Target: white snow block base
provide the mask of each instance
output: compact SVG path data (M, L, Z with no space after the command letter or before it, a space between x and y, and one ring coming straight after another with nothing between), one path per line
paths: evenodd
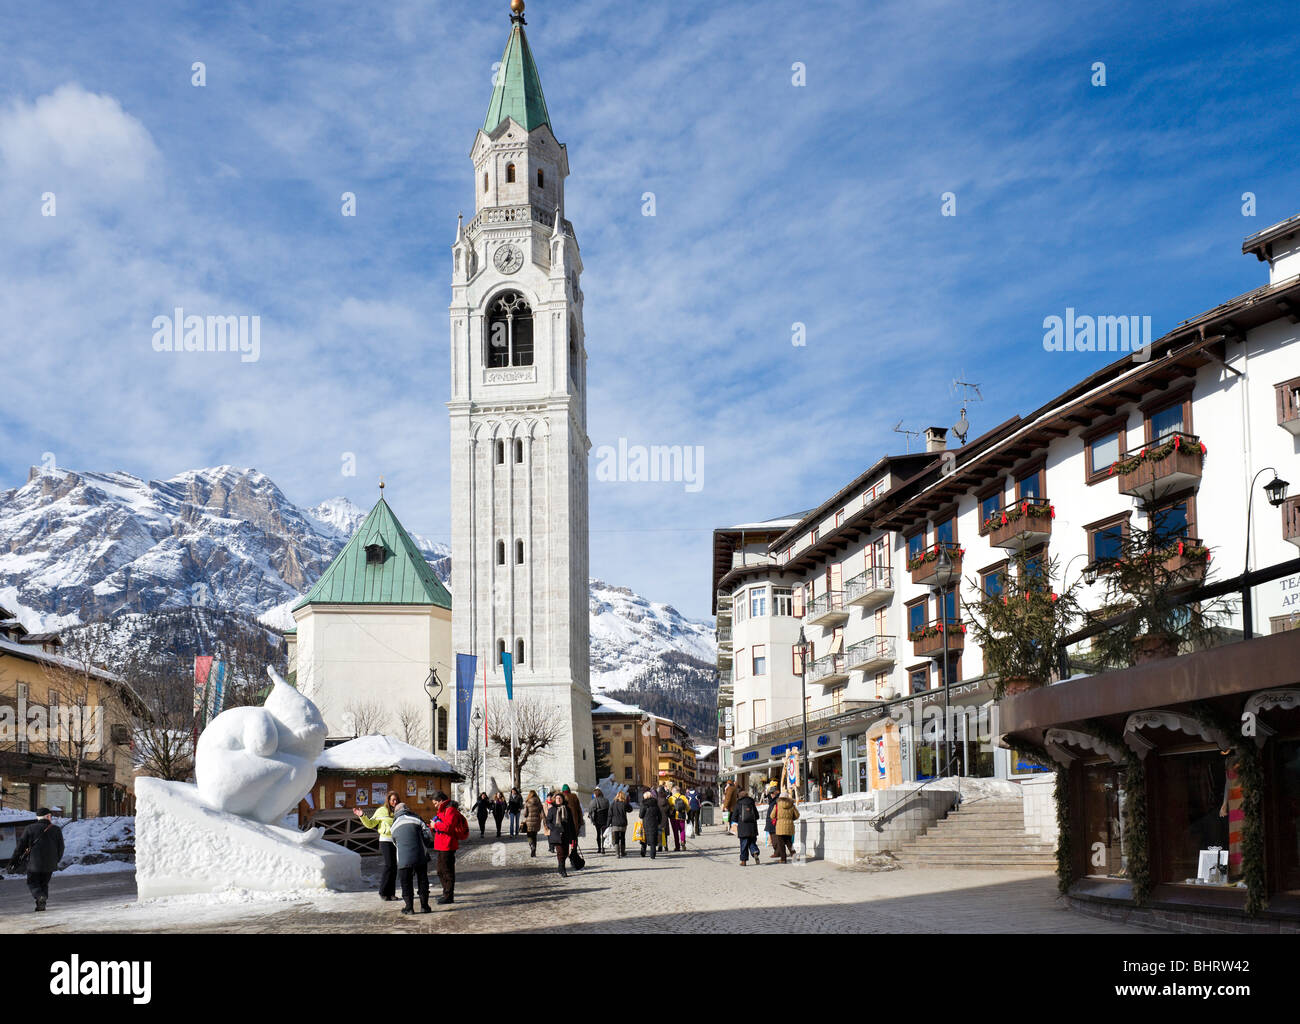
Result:
M139 899L189 894L204 894L236 889L270 893L307 890L346 890L361 888L359 854L319 838L320 830L303 833L259 823L205 806L193 784L141 778L136 781L136 880Z

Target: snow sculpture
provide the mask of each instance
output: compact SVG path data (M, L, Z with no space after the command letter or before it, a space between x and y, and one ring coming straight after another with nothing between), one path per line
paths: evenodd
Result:
M360 856L322 838L322 828L304 832L279 825L303 798L309 802L316 777L315 761L324 749L326 726L315 705L268 668L274 686L263 707L234 708L219 715L200 736L196 752L196 785L141 777L136 784L136 881L140 899L185 894L217 893L229 889L264 892L359 888Z
M268 824L279 823L310 791L316 780L315 760L323 752L327 729L322 716L314 704L268 667L274 686L263 707L240 707L221 712L201 734L196 749L195 770L199 796L212 808Z

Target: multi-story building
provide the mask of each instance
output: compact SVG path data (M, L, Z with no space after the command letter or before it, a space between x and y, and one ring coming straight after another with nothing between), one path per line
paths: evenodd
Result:
M131 721L145 710L122 678L86 662L84 658L64 655L56 635L28 633L14 615L0 607L0 809L34 811L42 806L56 808L61 815L87 817L133 813L134 774L131 756Z
M668 788L680 787L685 790L694 786L696 781L695 754L686 729L672 721L660 718L657 722L658 748L658 783Z
M1227 826L1241 737L1205 723L1269 720L1263 750L1271 893L1300 889L1297 806L1300 727L1300 497L1274 504L1281 487L1264 492L1263 483L1300 480L1300 216L1247 238L1243 250L1270 264L1270 283L1193 317L1145 347L1129 343L1130 318L1082 317L1063 309L1064 336L1122 356L1032 411L1012 418L959 448L947 449L942 431L931 430L926 455L885 460L755 553L756 579L720 566L716 537L714 587L732 598L735 665L742 665L734 612L755 586L791 588L793 608L779 628L787 646L764 653L779 664L800 628L811 647L804 673L780 673L767 700L796 712L806 683L810 757L839 768L848 791L878 788L939 773L942 741L949 734L952 772L1016 780L1042 770L1016 747L1045 747L1080 769L1070 777L1079 800L1070 809L1081 831L1114 837L1123 795L1123 746L1142 754L1152 808L1153 879L1172 886L1198 874L1197 852L1219 844L1241 859L1241 835ZM1018 553L1056 563L1060 588L1076 584L1084 607L1097 610L1105 599L1106 568L1133 527L1154 530L1161 552L1181 564L1207 551L1223 587L1239 596L1214 646L1122 670L1074 678L1004 699L991 729L994 686L979 648L963 630L967 603L999 595ZM737 770L770 771L782 751L801 745L802 721L760 726L739 706L760 698L738 676L733 684ZM1112 876L1125 874L1119 843L1105 838ZM926 728L944 702L954 707L950 727ZM1091 641L1083 629L1070 657L1086 664ZM1212 587L1188 592L1203 602L1220 595ZM824 784L830 774L817 765L813 779Z
M619 702L601 693L594 693L592 714L596 739L603 744L605 755L616 783L627 786L635 795L651 786L657 785L659 764L658 730L661 720L637 706Z
M718 761L718 747L714 745L697 745L695 748L697 776L696 787L700 794L701 799L717 803L717 794L719 768Z

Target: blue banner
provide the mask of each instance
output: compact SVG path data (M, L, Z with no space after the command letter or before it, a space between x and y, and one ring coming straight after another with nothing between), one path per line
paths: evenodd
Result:
M210 674L210 682L212 689L212 698L209 719L214 718L224 710L224 700L225 696L224 681L227 669L227 662L215 662L213 666L213 674Z
M506 692L508 701L513 699L512 656L508 651L501 654L501 659L504 672Z
M457 717L457 751L468 751L468 741L471 727L470 714L473 697L477 660L476 655L456 654L456 677L457 691L456 695Z

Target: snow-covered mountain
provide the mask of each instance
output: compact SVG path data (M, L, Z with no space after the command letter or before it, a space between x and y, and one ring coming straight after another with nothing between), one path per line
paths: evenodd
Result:
M16 613L28 629L34 632L117 618L112 634L135 646L155 614L175 653L191 634L197 640L228 615L282 629L292 625L289 609L326 569L368 513L345 498L333 498L308 509L296 505L263 473L226 466L188 472L164 481L144 481L128 474L32 470L23 486L0 492L0 605ZM650 602L627 589L592 580L590 596L591 678L594 689L641 692L648 686L684 699L689 692L708 704L704 689L716 690L715 651L712 625L687 619L669 605ZM450 578L450 550L444 545L412 534L412 538L444 583ZM213 614L190 619L161 614L198 608ZM259 630L245 622L239 629L257 643Z
M144 481L129 474L32 470L25 485L0 493L0 603L16 612L30 630L39 630L109 618L122 613L147 613L187 607L208 607L258 616L295 599L319 577L366 513L344 499L334 499L308 510L291 503L269 477L257 471L224 466L187 472L163 481ZM435 563L450 555L445 546L422 542L423 553Z

